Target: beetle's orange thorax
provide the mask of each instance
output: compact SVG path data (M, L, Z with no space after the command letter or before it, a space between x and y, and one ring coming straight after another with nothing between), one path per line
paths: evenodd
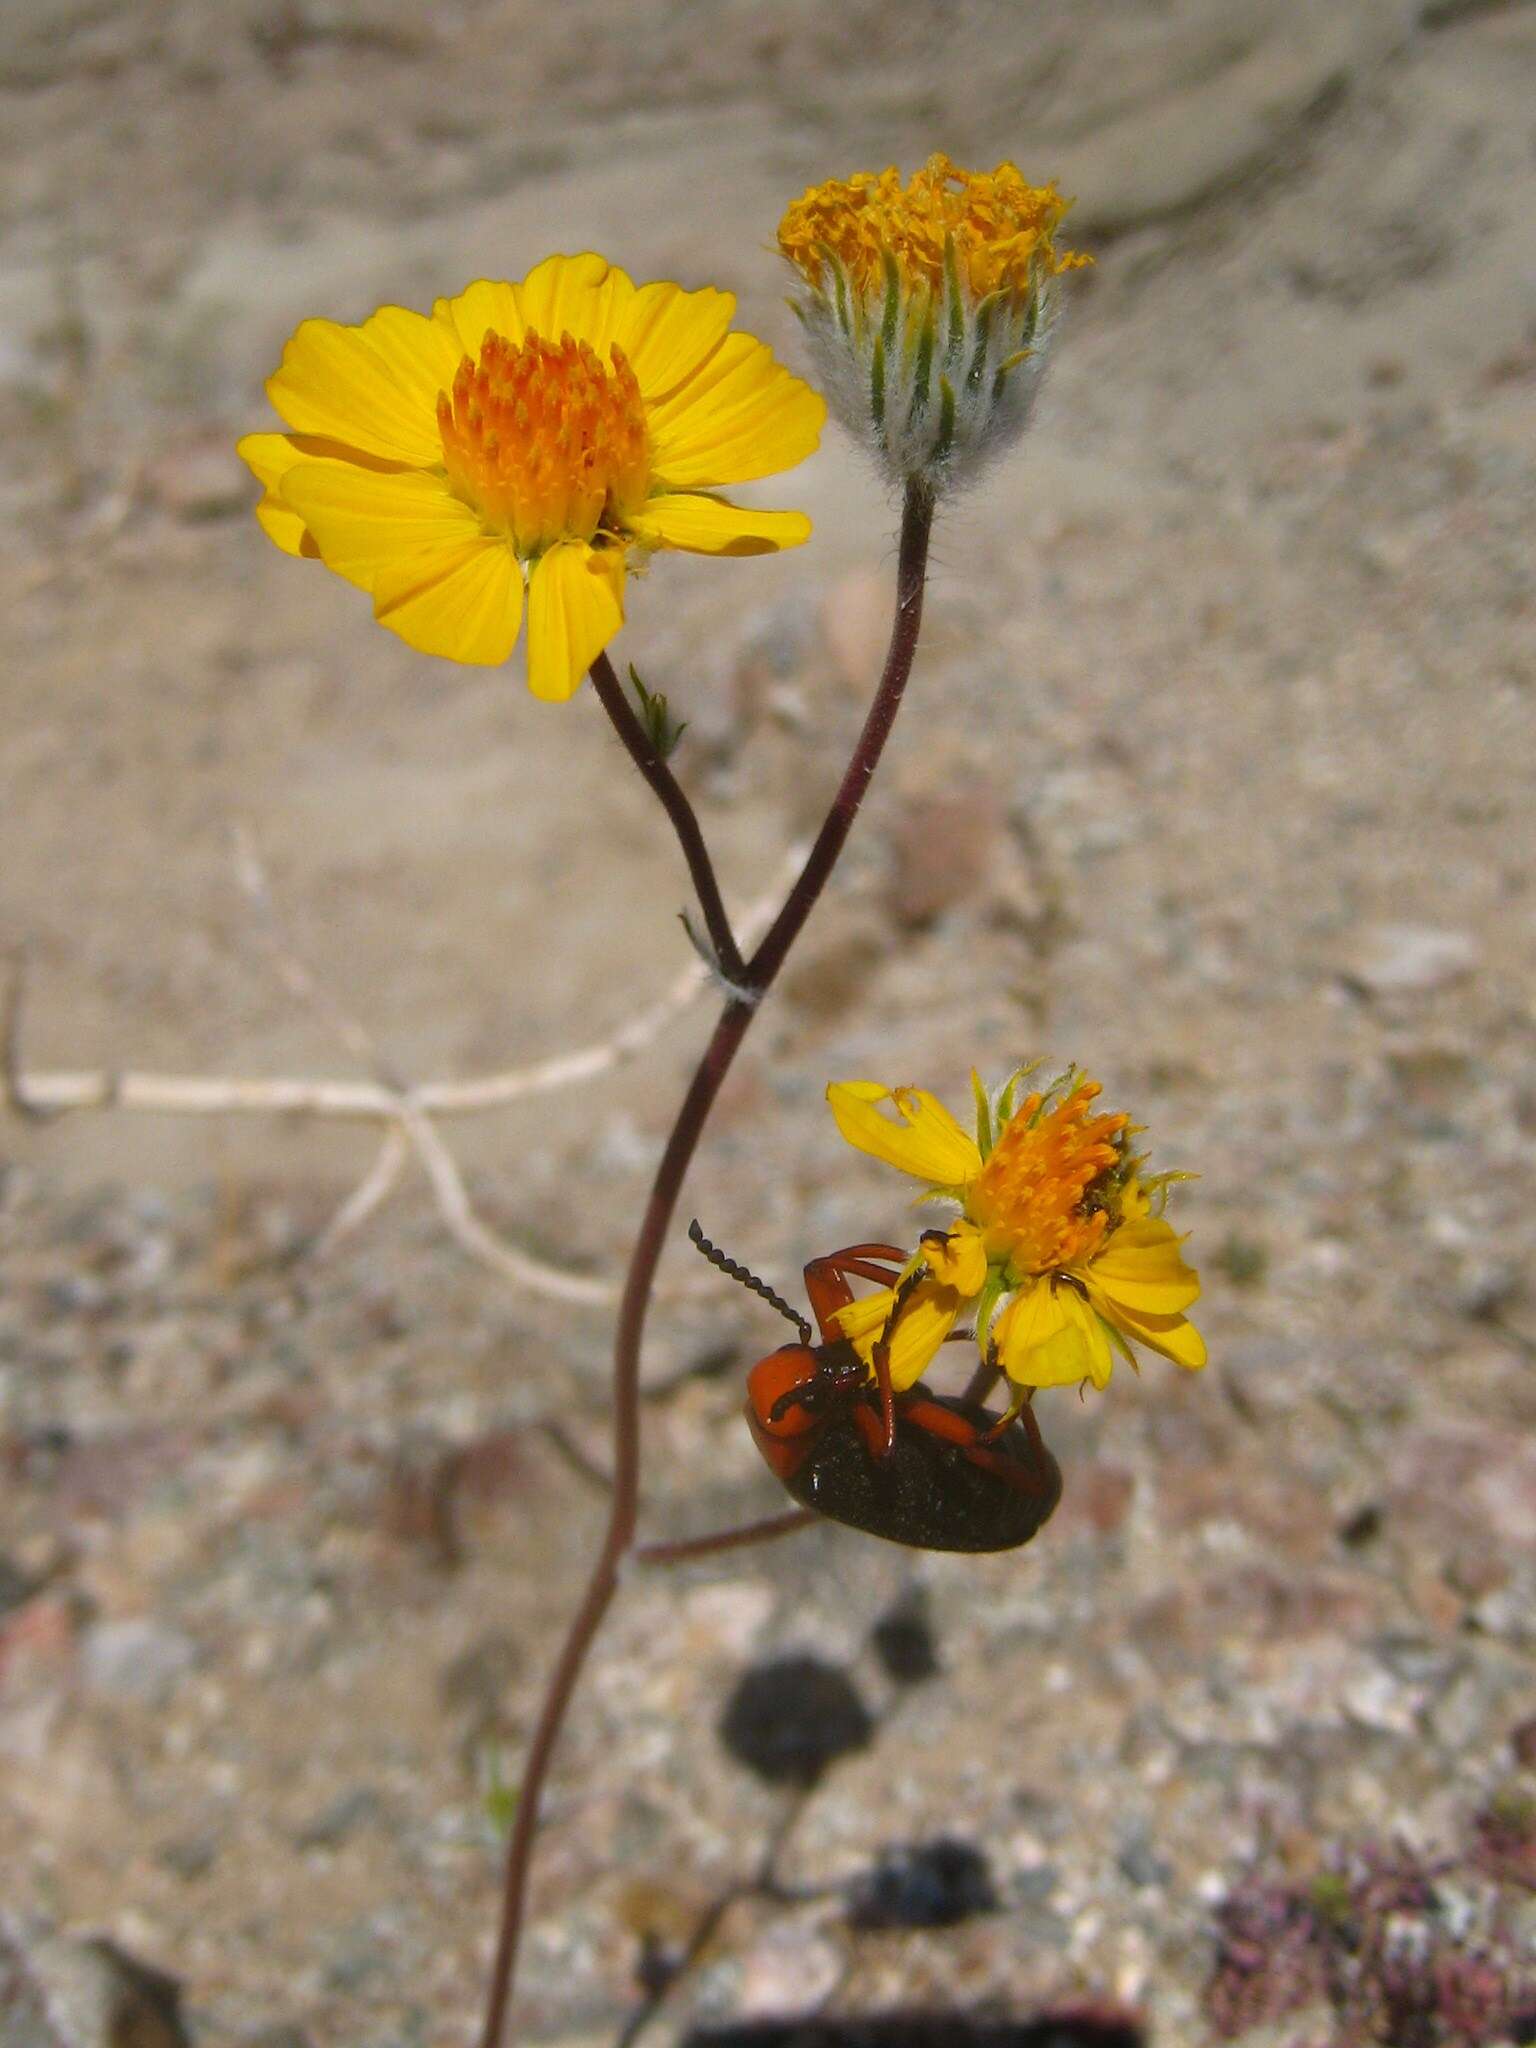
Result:
M805 1345L787 1345L766 1356L753 1367L747 1380L747 1414L759 1442L765 1435L774 1440L792 1439L811 1431L823 1417L811 1406L798 1401L788 1402L785 1397L816 1386L821 1363L817 1350Z
M748 1375L745 1414L757 1446L776 1476L785 1482L804 1458L812 1438L823 1428L842 1403L868 1381L868 1369L847 1340L838 1340L816 1347L800 1344L785 1345L758 1362Z

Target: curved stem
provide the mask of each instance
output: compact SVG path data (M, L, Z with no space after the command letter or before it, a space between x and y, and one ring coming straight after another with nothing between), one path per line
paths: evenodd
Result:
M899 709L920 631L934 501L925 487L912 481L907 488L899 543L895 618L881 683L841 783L804 866L778 916L747 965L746 986L764 991L776 976L839 858Z
M800 1508L705 1536L636 1545L631 1554L637 1563L653 1566L670 1566L779 1538L799 1531L822 1519L814 1509Z
M592 683L606 714L640 772L666 810L684 854L718 966L726 981L739 982L744 973L744 964L695 811L689 799L635 713L606 653L600 653L589 670Z
M1001 1376L1001 1368L991 1361L981 1361L976 1367L961 1397L966 1401L978 1405L984 1405L991 1396Z
M502 1913L479 2048L501 2048L526 1902L527 1881L545 1780L576 1682L633 1547L639 1502L641 1344L654 1278L681 1186L716 1097L758 1007L802 928L834 867L888 738L911 670L920 628L933 499L925 487L911 483L903 507L894 624L880 684L825 822L774 924L739 978L744 993L728 1000L690 1084L657 1168L629 1266L616 1330L613 1415L614 1473L608 1525L587 1588L550 1677L528 1752L506 1854ZM638 729L609 664L602 657L591 673L610 715L689 849L680 815L689 820L702 860L689 859L697 887L701 873L714 877L691 806L644 736L638 752L608 702L612 693Z

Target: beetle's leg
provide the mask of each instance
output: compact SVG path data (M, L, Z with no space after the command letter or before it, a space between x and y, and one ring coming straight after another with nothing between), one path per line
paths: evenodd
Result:
M915 1391L901 1400L900 1414L902 1421L923 1429L934 1437L963 1449L969 1449L982 1441L981 1431L967 1417L925 1393Z
M1026 1420L1026 1425L1035 1439L1039 1439L1038 1425L1033 1416L1032 1403L1034 1391L1033 1387L1019 1387L1008 1407L979 1438L980 1443L989 1444L998 1441L1014 1423L1022 1418Z
M978 1444L962 1449L962 1455L971 1463L997 1476L1016 1492L1036 1498L1044 1491L1054 1494L1057 1484L1053 1465L1048 1464L1044 1469L1048 1475L1043 1486L1041 1473L1018 1459Z
M895 1415L894 1394L890 1372L889 1339L890 1328L896 1312L895 1306L880 1339L873 1348L872 1363L875 1372L880 1402L880 1434L876 1455L882 1460L890 1457L894 1448L895 1436Z
M854 1424L872 1460L881 1461L890 1454L881 1420L874 1408L861 1400L851 1411Z
M885 1244L868 1243L855 1245L808 1262L804 1269L805 1290L825 1341L835 1341L839 1333L833 1320L839 1310L850 1305L854 1297L849 1281L851 1277L865 1278L883 1286L893 1286L907 1256L900 1248Z
M883 1336L873 1349L872 1362L876 1375L879 1393L879 1410L863 1399L858 1400L851 1410L854 1424L870 1455L876 1461L883 1462L892 1455L895 1441L895 1398L890 1376L888 1343Z
M879 1339L872 1349L871 1361L879 1391L881 1427L881 1446L878 1454L883 1460L893 1453L895 1438L895 1397L890 1368L890 1347L892 1335L907 1302L925 1274L926 1268L920 1264L899 1283Z
M956 1447L969 1462L999 1477L1015 1491L1034 1497L1041 1492L1039 1475L1019 1459L988 1447L995 1429L982 1432L964 1416L930 1397L921 1396L902 1404L901 1419ZM1028 1402L1019 1412L1034 1449L1045 1452L1038 1426Z

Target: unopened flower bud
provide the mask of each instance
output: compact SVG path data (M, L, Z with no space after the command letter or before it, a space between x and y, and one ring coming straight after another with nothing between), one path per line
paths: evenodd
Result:
M855 437L872 447L886 473L900 486L919 480L935 491L968 478L1026 427L1043 369L1057 275L1092 261L1081 253L1057 249L1053 238L1069 204L1053 185L1031 187L1010 162L989 173L965 172L937 154L903 186L896 168L814 186L788 209L778 229L779 246L804 283L796 301L832 409Z

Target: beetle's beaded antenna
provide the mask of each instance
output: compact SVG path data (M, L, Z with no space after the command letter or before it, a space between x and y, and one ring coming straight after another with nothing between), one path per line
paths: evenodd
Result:
M797 1327L803 1343L810 1345L814 1339L814 1331L809 1321L793 1309L776 1291L746 1268L728 1257L704 1235L698 1222L695 1218L689 1223L688 1234L690 1240L712 1264L728 1276L736 1280L763 1299Z

